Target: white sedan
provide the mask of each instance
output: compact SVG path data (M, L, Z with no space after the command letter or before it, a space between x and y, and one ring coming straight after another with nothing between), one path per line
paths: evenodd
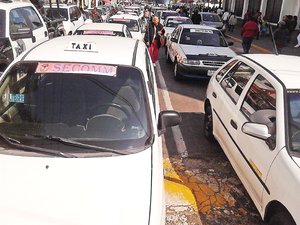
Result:
M1 77L0 96L0 163L1 167L0 204L0 225L64 225L68 224L85 225L153 225L165 225L163 157L161 135L168 126L177 125L180 121L180 115L174 111L160 111L159 106L155 72L146 45L142 42L129 38L88 35L58 37L47 41L28 51L13 61Z
M111 16L108 20L109 23L119 23L127 25L127 26L130 31L133 38L138 40L142 41L144 37L144 30L142 29L142 25L141 20L138 16L127 14L120 14L122 15L117 15Z
M293 225L300 224L300 197L299 193L300 185L300 85L300 69L294 65L300 65L300 58L295 56L257 54L249 55L236 56L217 71L211 78L207 90L205 103L204 134L210 140L217 140L221 146L236 172L249 194L263 219L269 225Z
M211 27L201 25L189 24L180 24L175 29L168 37L166 45L166 61L174 64L174 77L177 81L183 78L192 78L209 79L216 70L226 62L236 55L228 46L234 43L226 41L223 35L218 29Z

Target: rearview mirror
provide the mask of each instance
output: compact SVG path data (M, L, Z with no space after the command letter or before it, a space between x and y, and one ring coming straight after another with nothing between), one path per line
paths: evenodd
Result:
M244 133L252 136L263 140L267 140L271 135L269 134L269 130L268 126L264 124L260 124L256 123L246 122L242 127L242 132Z
M177 39L172 37L171 40L172 42L176 42L177 44L178 40Z
M167 110L159 112L158 125L157 124L159 135L163 134L166 130L167 127L171 127L180 124L180 123L182 119L179 113L173 110Z

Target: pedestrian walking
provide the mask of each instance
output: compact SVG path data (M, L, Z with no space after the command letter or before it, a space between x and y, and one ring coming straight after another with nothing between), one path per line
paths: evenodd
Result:
M245 54L249 53L250 48L254 38L257 36L258 32L258 26L256 22L255 23L255 18L251 16L249 21L244 24L241 30L242 41L243 53Z
M201 18L200 14L199 13L198 9L195 9L193 15L192 13L191 19L194 25L195 24L200 24Z
M285 22L281 21L280 23L279 21L278 27L274 32L274 43L277 49L277 53L281 53L283 48L287 45L287 41L289 33L289 31L286 26Z
M229 26L228 31L233 32L234 30L234 28L237 24L237 19L234 13L232 12L229 18L228 24Z
M228 26L228 22L230 15L231 14L227 11L225 11L222 16L222 20L224 25L225 25L226 29Z
M149 21L149 22L146 28L146 32L144 38L144 40L148 48L153 64L155 64L158 59L159 48L162 46L161 40L164 40L163 34L164 36L165 31L162 24L159 22L159 18L157 16L153 16L152 21Z

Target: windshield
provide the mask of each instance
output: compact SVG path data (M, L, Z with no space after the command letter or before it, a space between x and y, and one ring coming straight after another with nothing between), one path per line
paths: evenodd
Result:
M54 8L53 7L51 11L50 8L45 8L46 14L47 17L52 18L64 18L64 19L66 22L69 18L68 14L68 10L63 8L58 8L60 9Z
M123 19L113 18L115 19L110 19L109 22L114 23L118 23L127 25L127 26L129 30L130 31L134 32L138 32L140 31L139 28L138 21L136 20L127 19Z
M290 142L290 150L300 152L300 90L287 90L288 112L288 126Z
M71 148L51 140L37 137L59 137L73 140L84 144L131 152L141 151L150 145L152 141L151 122L142 74L138 69L130 67L75 63L29 63L14 66L7 74L0 87L1 102L0 107L0 133L9 138L17 140L23 145L48 148L62 151L79 152L85 153L86 149L82 148Z
M193 28L189 29L183 29L180 40L180 44L191 45L209 46L220 47L227 47L227 44L225 40L220 31L216 30L193 29L191 29Z
M221 20L219 16L214 14L202 14L203 21L216 22L221 22Z
M175 12L162 12L161 18L164 19L168 17L169 16L178 16L179 14L178 13L174 11Z
M110 36L116 36L125 37L124 33L120 31L104 30L78 30L74 33L77 35L93 35Z
M0 38L6 37L5 36L5 29L6 31L5 27L6 21L5 12L4 10L0 10Z
M192 21L188 18L175 18L173 19L169 19L167 23L166 27L175 27L179 24L192 24Z

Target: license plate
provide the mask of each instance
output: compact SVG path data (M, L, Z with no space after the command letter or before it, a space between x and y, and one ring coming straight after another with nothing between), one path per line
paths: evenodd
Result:
M207 76L212 76L213 75L215 71L213 70L208 70L207 72Z

